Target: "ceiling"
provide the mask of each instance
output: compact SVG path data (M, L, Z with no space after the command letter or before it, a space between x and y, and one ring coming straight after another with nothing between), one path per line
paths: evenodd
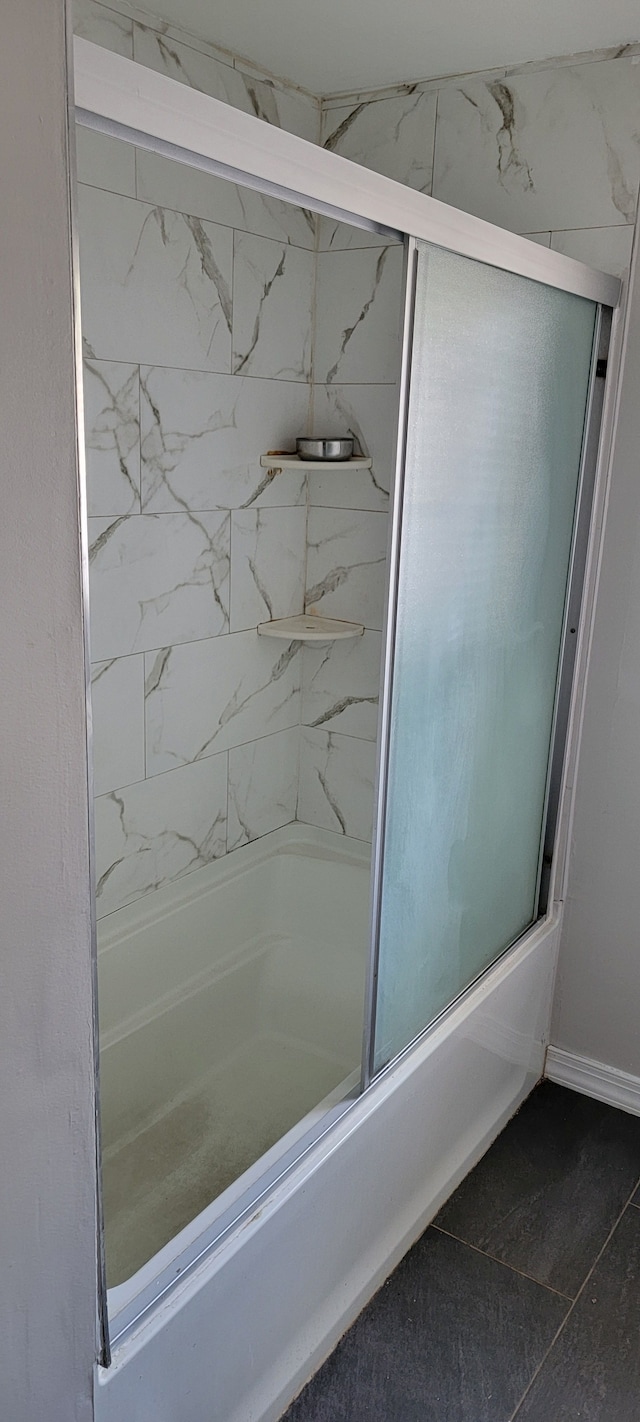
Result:
M275 75L288 78L320 95L374 88L419 79L497 67L617 45L640 38L640 10L637 0L364 0L146 0L145 8L197 35L254 61Z

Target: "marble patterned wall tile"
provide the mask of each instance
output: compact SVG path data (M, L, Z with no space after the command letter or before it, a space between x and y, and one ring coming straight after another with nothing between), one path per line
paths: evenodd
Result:
M79 187L80 250L85 353L100 358L230 372L231 352L232 230L91 187Z
M636 117L640 100L640 66L629 58L565 67L555 67L488 82L480 78L445 86L439 92L433 196L513 231L530 232L626 224L634 220L640 175L640 153Z
M302 723L311 728L343 732L348 735L375 741L377 735L382 633L366 630L362 638L317 645L304 645L303 662Z
M306 610L336 618L363 623L369 629L381 630L385 595L388 518L382 513L343 510L328 508L310 508L308 513Z
M294 726L283 731L251 742L229 751L229 776L227 850L232 850L296 820L300 728Z
M288 90L258 77L247 65L246 70L233 66L233 57L229 55L229 64L203 53L198 49L171 38L152 28L136 23L134 27L134 56L137 61L245 112L316 142L319 126L318 106L294 89Z
M321 100L286 80L268 75L249 61L236 56L233 65L242 76L251 100L251 111L271 122L276 122L281 128L315 144L320 143L321 115Z
M233 322L233 373L275 379L309 381L311 376L311 319L315 257L311 252L241 232L234 233Z
M94 131L77 124L75 132L78 182L115 193L134 198L136 194L136 160L133 146L125 142Z
M156 775L172 767L194 761L299 723L302 664L301 646L259 637L254 630L205 641L164 648L146 658L146 725L147 775Z
M313 386L313 433L320 437L327 435L352 436L356 442L356 452L373 458L371 470L336 471L328 464L319 467L308 475L308 497L310 505L386 511L389 506L389 494L393 477L398 416L398 386L351 385Z
M313 730L303 727L301 733L298 820L363 840L371 840L372 834L376 764L376 746L373 742L319 729Z
M540 245L547 247L551 246L551 232L539 232L535 233L527 233L521 234L529 240L533 241Z
M80 37L129 58L133 58L133 22L129 17L109 8L95 0L73 0L73 31Z
M165 884L209 863L226 852L227 756L219 755L206 760L98 797L95 804L96 848L96 914L101 917Z
M324 111L322 121L322 146L328 150L424 193L431 192L436 114L436 92L423 92L415 86L407 92L376 100Z
M379 248L388 246L391 240L388 233L379 233L360 228L354 225L336 221L331 218L321 216L317 218L318 226L318 251L326 251L347 250L365 248Z
M560 231L551 233L551 248L557 251L618 277L626 277L630 268L634 230L633 225L586 229L574 231Z
M313 250L315 245L316 218L311 212L280 200L144 150L136 150L137 182L137 196L144 201L248 232Z
M92 706L94 793L100 795L145 778L144 711L144 657L140 655L93 663L91 670L91 702Z
M139 378L137 365L85 360L84 365L84 410L88 513L92 516L115 516L140 511L140 461Z
M141 370L142 498L144 511L159 512L183 509L202 509L305 505L306 487L303 471L282 471L274 477L259 464L260 455L270 449L295 448L295 437L307 428L309 396L308 386L299 382L271 381L247 377L214 375L202 372L143 366Z
M229 515L208 512L199 514L160 514L89 520L91 603L91 647L93 660L104 660L177 642L217 636L228 631L230 527Z
M314 377L318 383L395 383L399 373L400 348L399 339L402 302L403 249L399 245L381 248L319 253L317 261L316 334L314 361Z
M233 512L231 522L231 597L230 628L232 632L256 627L258 623L302 613L304 606L306 547L306 509L302 507L289 508L251 509Z

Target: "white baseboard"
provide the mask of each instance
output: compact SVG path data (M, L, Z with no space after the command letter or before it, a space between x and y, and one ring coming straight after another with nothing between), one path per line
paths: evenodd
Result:
M610 1066L550 1045L547 1050L544 1076L549 1080L633 1114L640 1115L640 1078Z

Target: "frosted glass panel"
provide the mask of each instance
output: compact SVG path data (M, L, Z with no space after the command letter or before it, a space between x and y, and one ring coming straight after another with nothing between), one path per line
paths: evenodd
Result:
M403 1048L537 917L538 873L553 716L596 310L592 302L421 243L418 247L418 270L400 563L380 933L374 1068L379 1069Z

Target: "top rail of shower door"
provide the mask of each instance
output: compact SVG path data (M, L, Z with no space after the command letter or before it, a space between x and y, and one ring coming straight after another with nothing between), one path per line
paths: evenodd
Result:
M329 216L377 231L410 234L460 254L615 308L620 301L620 280L461 211L241 111L140 64L77 37L74 41L74 82L77 121L83 125L317 211Z

